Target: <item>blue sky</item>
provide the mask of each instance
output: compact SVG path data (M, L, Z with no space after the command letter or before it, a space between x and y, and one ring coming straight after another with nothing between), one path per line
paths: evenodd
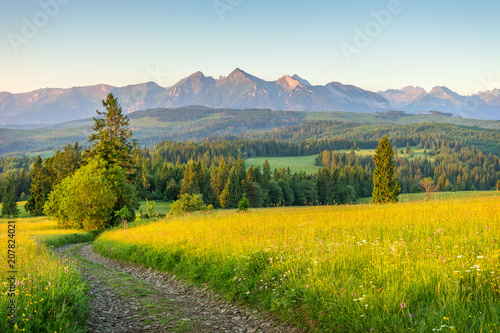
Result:
M462 94L471 94L479 90L500 89L500 19L500 1L475 1L380 0L362 1L316 0L304 1L248 0L122 1L112 0L36 0L13 1L0 1L0 91L23 92L45 87L68 87L104 83L120 86L152 80L163 86L168 86L198 70L215 77L226 75L237 67L264 79L274 80L285 74L298 74L315 85L336 81L375 91L418 84L428 90L437 85L444 85Z

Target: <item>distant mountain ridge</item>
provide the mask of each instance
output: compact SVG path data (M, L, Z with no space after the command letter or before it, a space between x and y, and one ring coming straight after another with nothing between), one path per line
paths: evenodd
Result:
M393 110L401 110L411 113L435 111L450 113L456 116L485 119L500 119L500 89L483 92L470 96L462 96L445 87L436 87L429 93L422 88L409 86L398 90L394 89L376 93L355 86L334 82L323 85L315 85L295 74L291 76L285 75L275 81L266 81L237 68L227 76L216 79L197 72L181 80L171 87L164 88L153 82L117 87L103 84L65 89L46 88L27 93L15 94L0 91L0 125L52 124L85 118L95 115L95 109L102 109L101 102L109 92L113 92L120 102L125 112L129 113L135 111L156 108L173 108L194 105L198 105L215 108L258 109L256 108L290 111L340 111L369 113Z
M410 86L397 90L388 90L378 93L390 102L393 107L410 113L436 111L451 113L456 116L481 119L492 119L496 120L500 119L500 89L495 89L490 91L482 92L469 96L462 96L443 86L436 86L430 92L426 92L424 88Z

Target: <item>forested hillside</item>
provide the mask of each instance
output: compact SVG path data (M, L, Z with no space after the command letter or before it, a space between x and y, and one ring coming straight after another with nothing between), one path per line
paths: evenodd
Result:
M211 109L199 106L174 109L158 109L135 112L129 115L134 137L140 145L150 148L164 140L185 141L202 141L228 138L233 139L242 135L254 139L265 137L280 139L284 138L295 141L315 137L333 137L336 133L338 138L347 133L350 139L363 141L368 140L377 140L383 132L390 135L396 128L400 128L400 135L423 131L423 129L412 125L426 123L430 129L424 130L431 135L441 132L454 132L461 126L465 126L463 132L474 131L474 137L470 138L459 133L450 136L453 140L472 139L485 146L484 141L489 141L484 128L500 130L500 121L488 121L455 117L439 113L411 115L393 111L383 113L367 114L340 112L309 112L277 111L253 109L242 110L226 109ZM0 156L21 155L27 152L54 154L56 150L78 141L85 147L87 138L91 131L92 119L68 122L35 129L0 128ZM442 128L442 123L459 125ZM395 126L404 124L408 127ZM357 129L354 131L347 130L353 128Z
M375 149L381 137L387 135L396 154L395 159L396 173L403 193L417 192L421 190L419 183L423 178L431 177L441 191L490 190L496 187L499 179L500 166L497 153L500 149L500 131L496 130L436 123L396 125L378 125L348 121L310 121L302 123L290 113L280 113L263 110L254 110L253 116L242 118L238 110L214 110L194 107L185 113L166 113L162 110L152 110L136 114L131 120L142 121L175 122L179 126L190 124L183 133L172 130L170 134L179 138L188 133L187 129L197 124L199 132L207 136L202 140L196 141L166 140L148 148L140 145L140 134L133 137L139 141L132 153L134 166L134 182L140 197L155 200L174 200L183 194L203 194L203 201L216 207L234 208L244 192L247 196L252 207L280 205L327 204L352 202L359 198L370 196L372 190L373 160L355 153L360 149ZM69 145L42 163L50 191L64 177L80 167L81 146L86 146L86 140L81 140L79 146ZM285 168L274 170L268 165L251 166L245 165L244 159L251 157L304 156L318 154L317 167L323 167L318 174L293 173ZM0 191L8 178L14 186L18 199L26 199L30 184L29 167L35 160L23 157L2 160L4 164L12 165L10 173L7 167L0 180ZM272 126L274 130L247 132L237 134L216 135L224 130L228 133L230 124L236 124L237 119L239 125L231 130ZM398 153L402 148L408 154L411 146L425 150L425 156L409 157ZM276 122L294 124L277 129ZM204 123L207 118L214 117L214 123ZM351 153L340 153L339 150L351 150ZM266 118L269 113L277 118Z

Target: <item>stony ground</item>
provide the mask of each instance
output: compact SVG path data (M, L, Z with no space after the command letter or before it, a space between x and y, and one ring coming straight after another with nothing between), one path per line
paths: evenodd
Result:
M284 332L291 333L301 331L283 324L279 324L269 316L253 310L226 302L219 296L206 288L196 287L177 280L175 276L134 265L105 258L92 251L91 244L85 244L80 246L75 245L62 247L56 251L61 255L71 255L76 257L84 277L91 285L90 296L91 313L88 322L88 332L118 332L122 333L133 332Z

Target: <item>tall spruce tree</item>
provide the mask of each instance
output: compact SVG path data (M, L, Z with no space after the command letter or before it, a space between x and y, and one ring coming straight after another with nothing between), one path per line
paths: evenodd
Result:
M17 201L14 192L10 183L11 182L8 182L5 188L4 195L3 193L2 208L1 213L2 217L8 217L8 218L12 217L16 218L19 214L20 212L18 208L17 207Z
M45 171L42 165L42 160L39 155L34 165L31 177L32 181L30 192L30 197L25 206L26 211L28 211L31 216L39 216L43 214L44 205L47 199L49 186Z
M236 166L233 166L230 172L229 179L221 195L222 196L221 200L221 206L224 208L237 208L238 204L242 197L242 192L241 183L238 177L238 174ZM222 205L223 201L224 205Z
M373 203L380 203L397 202L399 193L401 189L395 174L393 158L394 153L386 135L381 140L373 158L375 165L374 176L373 174L374 187L372 195L372 199Z
M271 170L270 165L267 159L264 161L263 168L263 184L266 189L267 187L267 185L272 178Z
M91 159L98 157L105 161L105 166L109 169L116 166L123 168L129 175L132 173L132 151L134 146L131 140L132 132L129 128L129 121L127 116L122 113L122 108L111 92L102 103L106 110L105 112L96 111L98 115L103 117L94 118L94 125L93 127L94 133L90 134L89 141L92 145L86 153L86 158L87 162Z
M102 167L107 171L106 176L115 183L113 190L118 199L116 201L113 210L113 214L121 211L125 206L129 212L128 221L132 221L135 217L135 210L139 208L139 203L136 196L136 188L131 184L136 175L136 171L132 154L135 144L132 140L132 132L129 126L129 121L127 116L122 113L122 108L111 92L102 103L107 110L103 112L96 110L97 114L102 117L94 117L93 133L89 137L88 141L92 144L85 152L85 160L87 164L94 160L98 160L103 163ZM114 214L110 223L112 225L118 220ZM126 177L126 181L122 179L123 173Z

